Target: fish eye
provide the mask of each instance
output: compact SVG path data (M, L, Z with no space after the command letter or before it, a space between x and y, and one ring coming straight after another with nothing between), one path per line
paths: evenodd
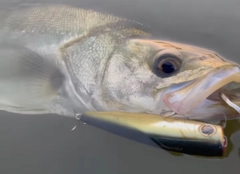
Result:
M153 70L156 75L162 78L170 77L171 76L179 71L180 67L182 62L180 58L175 55L169 54L166 54L162 55L157 55L157 56L154 63L153 64Z

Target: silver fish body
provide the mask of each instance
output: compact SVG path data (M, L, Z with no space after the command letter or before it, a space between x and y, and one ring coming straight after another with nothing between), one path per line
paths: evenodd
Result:
M6 12L0 19L0 109L23 114L36 114L53 113L61 115L70 116L87 111L121 111L150 113L163 115L180 114L190 117L209 118L224 113L230 116L235 116L236 111L219 100L206 99L210 94L200 99L188 109L186 102L180 103L181 98L189 98L187 86L206 76L206 81L210 83L211 79L207 79L207 75L212 73L214 77L219 76L223 78L228 78L224 68L236 74L240 72L238 65L222 58L212 51L188 45L152 39L149 33L144 30L144 26L137 22L107 14L61 5L51 5L22 8ZM221 88L222 86L209 86L211 92ZM164 67L175 69L171 73L165 72ZM198 91L204 90L204 84ZM191 97L191 103L197 98ZM205 108L204 114L201 107ZM197 93L191 94L192 97ZM213 74L217 70L217 74Z
M105 15L92 11L65 6L57 5L58 6L36 7L11 11L5 18L1 20L0 39L1 43L1 70L2 78L0 90L3 91L1 98L0 106L4 109L20 113L46 113L50 112L72 116L77 113L87 110L98 109L98 103L93 101L96 89L100 89L107 64L113 53L117 44L123 44L122 40L128 36L123 34L129 32L120 24L130 24L133 22L109 15ZM133 29L128 35L134 35L137 30ZM15 52L13 56L12 52ZM17 81L21 81L23 84Z

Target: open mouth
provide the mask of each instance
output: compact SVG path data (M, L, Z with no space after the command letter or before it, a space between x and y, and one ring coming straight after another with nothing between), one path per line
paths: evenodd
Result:
M207 99L212 101L219 102L224 102L220 94L224 93L227 98L234 100L240 100L240 92L237 92L237 89L240 89L240 70L238 66L234 65L229 65L225 66L219 67L213 70L209 73L196 81L185 87L181 89L167 93L164 97L164 101L168 107L178 114L184 115L198 106ZM234 87L230 88L230 84L235 84L235 90ZM239 86L237 86L238 84L239 82Z

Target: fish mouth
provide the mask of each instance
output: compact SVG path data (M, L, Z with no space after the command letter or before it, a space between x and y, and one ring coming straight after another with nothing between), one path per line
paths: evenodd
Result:
M207 114L207 110L206 105L198 110L198 113L192 112L195 110L205 102L210 100L211 105L222 105L226 104L221 97L219 93L224 93L229 99L238 100L240 101L240 92L237 92L237 89L240 89L240 70L239 66L235 65L226 65L224 66L218 67L214 69L207 74L185 87L178 90L169 92L165 94L163 99L165 103L171 110L180 115L196 114L203 113ZM228 87L234 83L235 85L235 89ZM206 111L203 110L206 109Z

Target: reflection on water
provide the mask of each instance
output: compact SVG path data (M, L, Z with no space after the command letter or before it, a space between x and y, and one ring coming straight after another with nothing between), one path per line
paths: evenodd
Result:
M228 156L231 152L233 149L234 148L238 149L238 152L239 152L240 150L240 144L236 145L238 144L234 145L230 139L233 134L240 130L240 122L237 120L230 120L229 122L228 120L226 127L224 131L225 131L225 134L228 138L228 146L226 150L226 156ZM240 160L240 154L238 153L239 158Z

